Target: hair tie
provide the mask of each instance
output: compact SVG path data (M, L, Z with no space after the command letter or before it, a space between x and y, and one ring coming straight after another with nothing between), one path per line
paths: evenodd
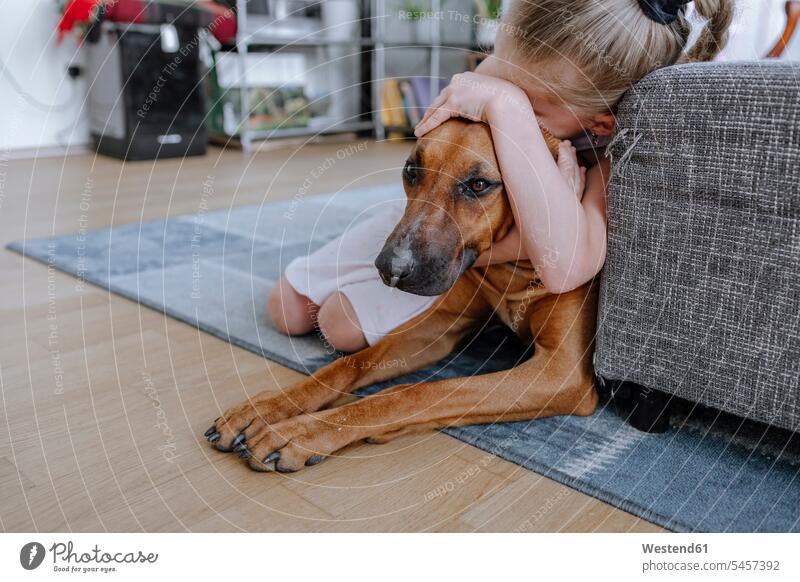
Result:
M645 15L650 19L661 24L669 24L675 21L685 8L685 6L690 0L638 0L640 6Z

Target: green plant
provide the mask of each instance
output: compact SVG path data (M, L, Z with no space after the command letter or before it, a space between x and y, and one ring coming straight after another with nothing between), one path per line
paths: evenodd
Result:
M499 19L502 6L502 0L474 0L475 5L478 15L485 19L491 20L495 20Z
M422 20L428 15L429 9L426 5L412 0L407 0L401 4L399 10L404 13L405 18L411 20Z

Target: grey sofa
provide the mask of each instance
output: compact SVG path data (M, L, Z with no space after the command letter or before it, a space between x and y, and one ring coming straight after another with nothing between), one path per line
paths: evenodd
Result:
M793 431L800 431L800 87L800 63L758 62L681 65L664 69L645 78L626 95L618 110L618 134L608 150L614 163L608 203L608 254L602 277L595 360L596 373L602 381L634 386L641 406L638 428L663 427L664 415L658 412L674 396Z

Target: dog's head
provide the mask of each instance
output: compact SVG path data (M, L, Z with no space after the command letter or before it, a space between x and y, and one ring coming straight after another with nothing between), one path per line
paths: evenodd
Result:
M404 215L387 240L375 263L385 284L419 295L438 295L449 289L463 272L469 268L478 256L506 234L513 224L511 209L504 188L489 129L485 124L453 119L441 125L417 141L403 169L402 176L408 200Z

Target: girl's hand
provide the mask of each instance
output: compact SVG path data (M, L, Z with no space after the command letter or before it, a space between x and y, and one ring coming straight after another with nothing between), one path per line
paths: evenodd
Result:
M521 115L533 116L533 109L525 93L510 82L494 77L472 72L468 72L454 75L450 83L433 102L415 129L415 134L418 138L427 133L452 117L462 117L473 121L488 122L487 110L490 103L497 102L504 107L513 107L520 111Z
M581 201L584 193L585 185L586 167L580 166L577 158L577 154L576 150L569 141L565 140L560 143L558 153L557 165L560 172L564 179L579 201Z

